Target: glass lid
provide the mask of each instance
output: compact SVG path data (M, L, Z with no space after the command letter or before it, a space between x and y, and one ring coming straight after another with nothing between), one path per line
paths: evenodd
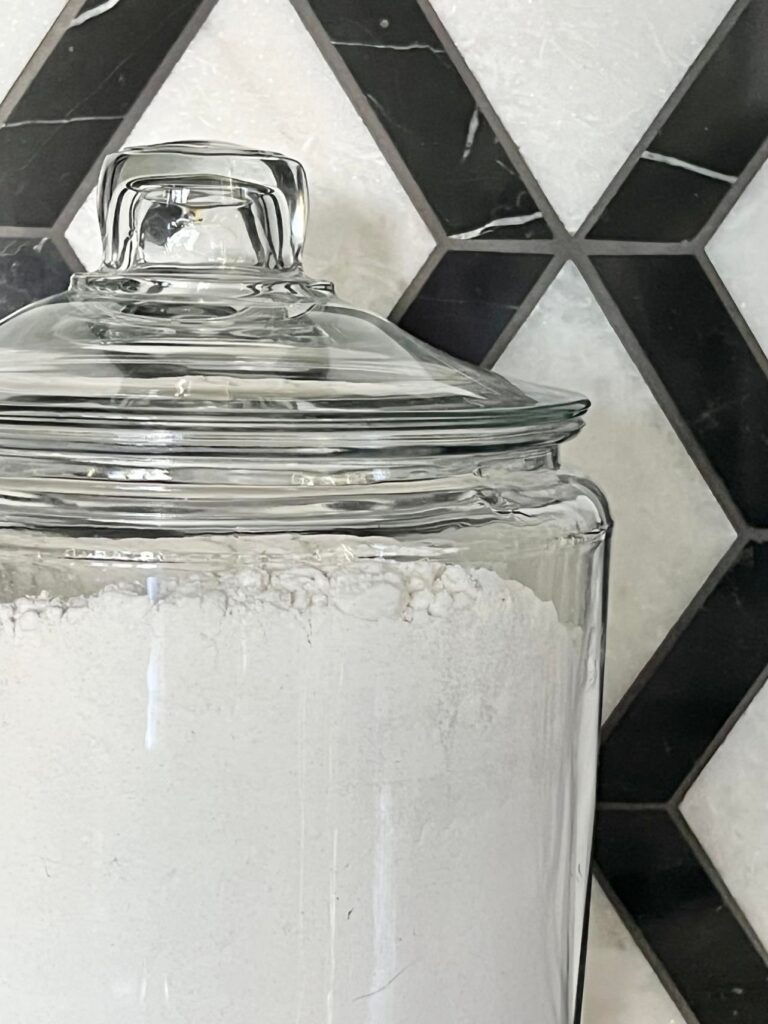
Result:
M300 262L308 210L305 172L297 160L218 143L180 142L124 150L106 158L100 178L99 214L105 263L97 272L74 274L68 291L20 310L0 323L0 479L21 470L12 460L23 457L25 475L56 478L150 479L155 472L161 481L180 460L198 457L198 479L204 482L206 459L228 455L236 459L414 452L465 452L560 440L576 430L588 403L580 396L517 383L463 363L417 340L386 320L341 302L330 283L306 277Z

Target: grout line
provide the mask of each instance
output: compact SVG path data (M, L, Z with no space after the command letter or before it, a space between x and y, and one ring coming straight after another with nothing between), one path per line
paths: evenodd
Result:
M697 256L701 268L727 312L762 373L768 377L768 356L755 337L737 305L706 252L702 251Z
M737 562L744 547L743 539L738 536L716 564L680 616L673 625L607 719L601 729L601 742L605 744L619 727L623 719L671 651L724 577Z
M449 236L446 240L446 249L453 251L529 253L550 254L559 253L565 255L570 249L570 242L553 239L460 239Z
M598 800L598 806L600 810L616 812L622 812L629 813L641 811L665 811L669 809L671 805L670 801L640 801L636 802L626 801L602 801Z
M474 100L477 108L484 116L526 188L536 203L555 239L571 240L571 236L537 180L477 79L469 67L463 55L439 17L427 0L416 0L417 5L435 33L461 79Z
M736 0L707 41L678 84L661 108L624 163L586 218L576 233L576 237L583 238L591 231L641 158L643 153L652 148L651 144L661 128L675 111L686 94L742 14L749 5L752 0Z
M763 688L768 678L768 664L751 685L724 724L697 759L693 767L678 786L670 802L674 808L679 808L686 796L717 751L724 743L748 707Z
M152 74L134 102L94 161L89 172L78 185L57 219L55 226L62 236L97 182L99 170L105 156L122 146L161 87L219 0L202 0Z
M691 254L694 250L694 245L690 241L674 242L595 240L589 239L578 239L578 246L577 250L592 255L675 255L682 256Z
M492 367L506 350L516 334L527 321L531 313L550 286L565 263L565 256L552 257L501 333L481 361L480 366L487 368Z
M48 227L29 227L7 226L0 226L0 238L38 239L43 238L50 238L52 229Z
M51 54L70 27L74 16L84 4L84 0L68 0L31 57L0 103L0 122L5 122L9 114L17 105Z
M444 228L377 115L361 87L343 60L311 5L310 0L290 0L294 9L331 69L345 93L383 154L404 191L438 243L443 242L446 236Z
M720 874L679 808L672 808L669 812L671 818L702 869L732 915L753 946L758 956L768 969L768 953L737 901L726 885Z
M570 237L563 239L459 239L449 236L446 240L446 247L452 250L467 251L480 251L550 253L571 257L577 253L585 253L591 256L600 255L674 255L681 256L694 254L700 250L694 242L661 242L645 241L574 239Z
M671 255L682 256L696 254L699 250L695 242L667 242L583 239L487 239L483 238L467 240L448 236L445 243L448 249L462 251L483 251L549 253L561 255L570 259L576 254L585 253L590 256L611 255L637 256L642 255Z
M389 319L396 324L401 320L421 291L424 285L441 261L446 251L443 246L438 245L431 252L395 305L389 315Z
M604 314L626 349L651 392L683 444L689 457L701 474L737 533L743 532L745 524L742 514L719 475L712 466L705 452L661 380L647 355L624 318L618 306L586 254L575 251L573 258L579 270L589 285Z
M676 985L663 962L649 943L634 917L629 912L616 894L607 877L597 863L593 864L593 874L625 928L679 1010L687 1024L700 1024L699 1020Z
M82 272L84 268L77 255L71 246L64 233L57 227L53 227L49 235L50 239L56 246L65 262L72 273Z

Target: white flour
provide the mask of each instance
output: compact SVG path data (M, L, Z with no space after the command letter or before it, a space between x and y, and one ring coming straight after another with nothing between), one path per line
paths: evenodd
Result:
M193 579L172 588L151 578L144 592L109 586L87 598L63 601L42 596L0 606L0 812L3 824L0 885L0 1020L13 1024L566 1024L573 892L582 890L571 874L574 720L579 715L577 635L527 588L489 573L429 562L353 562L320 570L308 564L234 576L214 587Z

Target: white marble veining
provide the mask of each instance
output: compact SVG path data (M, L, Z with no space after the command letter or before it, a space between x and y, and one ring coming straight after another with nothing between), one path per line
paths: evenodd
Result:
M575 230L587 215L733 2L728 0L604 0L430 0L568 229Z
M103 2L80 13L71 21L71 26L75 27L101 16L116 7L122 0L103 0Z
M0 0L0 77L0 100L3 99L37 48L65 5L65 0Z
M764 351L768 354L768 290L765 285L768 274L768 162L756 174L707 246L707 253Z
M764 945L768 948L768 685L764 685L687 794L681 806L683 814Z
M593 890L582 1024L683 1024L683 1019L650 965L624 926L605 895L595 883Z
M430 233L288 0L220 0L130 135L129 144L144 144L176 139L219 139L286 153L301 160L308 171L312 209L304 264L313 275L334 280L343 298L379 312L388 313L434 245ZM101 254L92 195L71 223L66 236L87 268L97 265Z
M611 711L735 537L734 531L573 263L565 266L494 368L506 375L577 390L594 399L583 432L563 448L564 464L577 467L603 487L616 522L612 551L606 666L605 713Z

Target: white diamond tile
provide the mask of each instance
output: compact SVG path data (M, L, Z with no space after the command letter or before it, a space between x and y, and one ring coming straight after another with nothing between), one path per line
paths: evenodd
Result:
M650 965L624 926L603 892L595 884L593 891L582 1019L582 1024L683 1024L683 1018Z
M175 139L214 139L283 152L302 160L308 172L311 194L311 214L305 262L310 274L335 281L342 298L386 314L434 247L431 235L288 0L220 0L131 134L129 144L146 144ZM71 244L87 268L99 264L100 250L92 195L66 231Z
M0 32L0 101L4 98L64 7L65 0L0 0L0 24L3 28Z
M732 4L730 0L548 0L430 0L435 9L568 229L575 230L587 215Z
M765 285L768 274L768 164L764 164L745 190L707 246L707 253L764 351L768 352L768 290Z
M728 888L739 904L764 945L768 948L768 685L764 685L687 794L681 806L682 812Z
M612 546L606 666L605 714L611 711L736 536L734 531L573 263L565 266L494 367L505 375L578 390L594 400L583 431L563 448L564 461L592 477L606 493L616 525Z

